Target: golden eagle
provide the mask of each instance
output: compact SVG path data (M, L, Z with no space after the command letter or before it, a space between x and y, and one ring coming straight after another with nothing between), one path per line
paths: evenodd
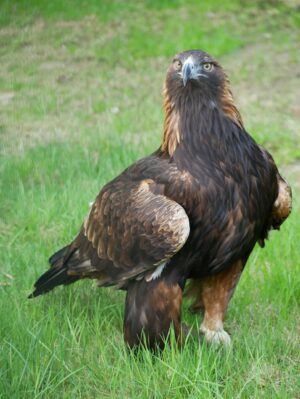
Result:
M117 177L102 188L74 241L54 254L50 259L51 267L35 282L35 290L29 297L34 297L52 290L55 286L69 284L83 278L96 278L100 286L116 286L127 291L125 304L124 331L125 340L130 347L138 345L145 334L149 347L162 347L172 324L177 338L181 335L181 312L182 294L187 280L191 280L189 292L195 296L194 311L204 310L204 318L200 330L209 343L230 343L230 337L223 328L223 320L228 303L249 256L257 241L262 246L271 228L277 229L291 212L291 188L280 175L270 154L255 142L253 138L245 131L241 116L235 105L227 76L219 63L204 51L193 50L177 54L168 69L164 87L164 107L165 113L163 142L158 150L130 166Z

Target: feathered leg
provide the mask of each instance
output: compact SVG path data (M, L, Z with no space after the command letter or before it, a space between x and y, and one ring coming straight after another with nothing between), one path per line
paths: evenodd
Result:
M193 310L203 308L204 312L204 318L199 331L204 335L206 341L215 345L224 344L229 345L231 340L229 334L223 329L223 323L228 304L232 296L245 264L245 261L240 260L227 269L215 275L204 278L200 280L194 280L191 284L190 291L193 296L197 292L195 304L191 306Z
M181 333L181 316L182 288L177 284L170 284L161 279L148 282L144 280L131 282L128 288L126 297L124 323L124 337L128 346L132 348L142 343L145 337L147 346L151 349L163 349L165 340L169 333L173 324L176 338L180 341Z

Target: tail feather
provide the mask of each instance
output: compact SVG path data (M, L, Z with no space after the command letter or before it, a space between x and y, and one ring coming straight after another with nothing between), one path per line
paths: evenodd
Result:
M68 273L68 266L65 264L69 256L65 256L68 254L69 246L66 246L51 256L49 261L52 267L43 274L39 278L34 285L35 289L34 292L29 295L28 298L33 298L40 295L48 292L54 288L59 285L67 285L76 281L81 277L75 276L70 276Z
M55 264L59 261L63 261L68 250L70 246L68 245L55 252L49 259L49 262L51 266L55 266Z

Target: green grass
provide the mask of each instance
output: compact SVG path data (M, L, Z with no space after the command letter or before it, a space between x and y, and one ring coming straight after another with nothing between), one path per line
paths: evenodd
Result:
M0 5L0 260L0 398L270 398L298 398L300 393L299 322L300 274L298 249L300 236L299 222L300 212L297 196L300 187L299 78L300 55L299 34L299 8L292 7L293 1L248 2L236 1L111 1L2 1ZM159 147L162 131L161 89L166 69L173 54L187 48L203 48L219 58L230 76L234 92L250 133L271 151L291 182L294 190L294 211L280 232L274 232L264 251L257 248L251 256L228 311L226 327L232 334L233 346L229 351L210 349L191 336L181 351L172 343L159 358L144 350L134 357L127 353L123 344L122 323L124 293L109 289L97 289L93 282L85 281L31 301L26 299L37 276L46 269L48 256L73 238L101 186L135 160ZM201 320L189 314L184 303L184 321L197 327Z

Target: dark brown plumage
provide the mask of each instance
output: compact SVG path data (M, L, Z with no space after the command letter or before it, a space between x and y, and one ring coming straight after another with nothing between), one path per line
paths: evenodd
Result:
M149 347L162 346L172 324L179 339L181 333L180 323L182 294L186 281L190 278L189 292L196 297L192 311L204 311L204 319L200 330L211 343L229 343L230 338L223 328L223 320L228 303L248 258L256 242L263 246L269 230L280 226L291 211L291 189L280 175L270 154L256 143L245 131L241 116L234 103L228 79L220 65L209 55L201 51L187 51L176 56L168 70L164 88L164 100L165 116L163 141L161 147L151 155L136 162L103 188L96 199L78 235L72 243L55 254L50 259L51 268L36 282L32 297L42 294L61 284L69 284L81 278L96 278L101 286L115 285L127 290L124 324L125 341L132 347L139 344L144 332Z

